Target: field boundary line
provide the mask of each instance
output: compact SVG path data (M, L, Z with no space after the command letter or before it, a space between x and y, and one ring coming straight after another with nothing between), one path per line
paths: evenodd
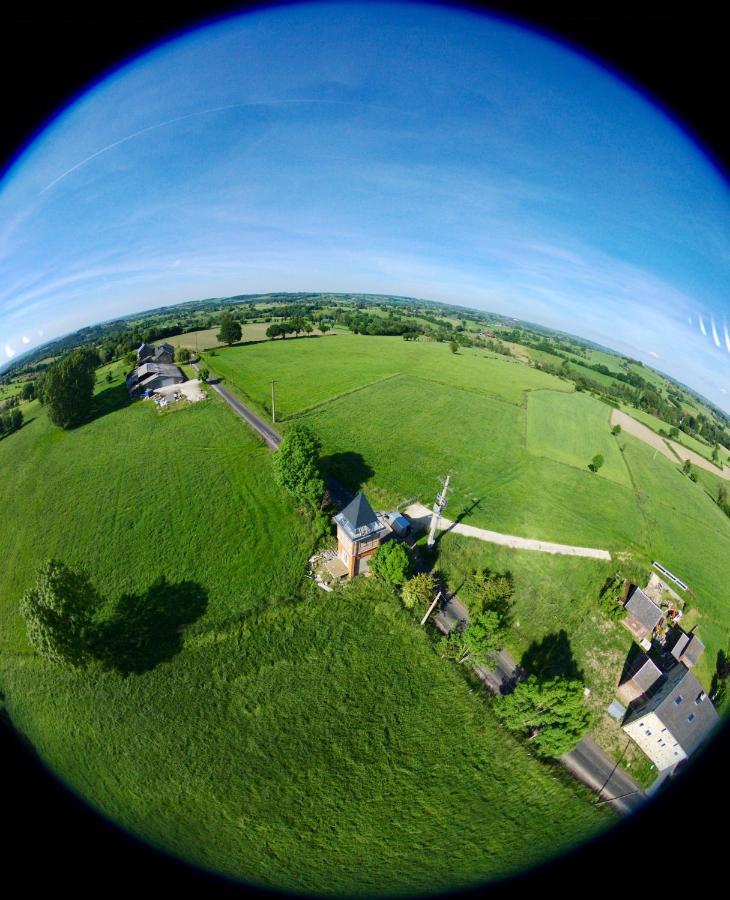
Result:
M392 379L404 376L407 373L399 372L394 372L367 383L337 394L330 397L318 403L301 409L284 417L281 421L289 421L307 415L336 401L345 397Z

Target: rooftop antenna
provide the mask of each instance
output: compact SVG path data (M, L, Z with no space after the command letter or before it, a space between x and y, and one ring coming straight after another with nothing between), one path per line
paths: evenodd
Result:
M442 487L434 503L429 533L427 543L427 547L432 547L435 542L435 533L437 525L441 515L447 504L447 494L449 487L450 473L442 480Z

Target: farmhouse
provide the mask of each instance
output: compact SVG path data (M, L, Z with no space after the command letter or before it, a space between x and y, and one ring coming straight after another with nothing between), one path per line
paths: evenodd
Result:
M182 383L185 379L179 368L175 365L155 362L145 362L134 370L127 380L127 386L130 396L138 396L146 392L152 392L160 388Z
M366 572L368 567L368 560L377 550L382 543L393 535L394 529L384 514L376 514L364 493L360 491L352 501L337 515L332 518L337 526L337 536L338 542L337 557L347 569L347 579Z
M647 649L651 638L655 630L664 620L664 615L661 608L647 596L643 590L637 586L633 586L630 590L625 606L627 614L622 623L630 630L636 641Z
M643 699L636 704L623 723L623 729L638 745L661 772L674 766L691 755L709 735L720 717L696 677L683 663L679 663L652 683Z
M170 364L174 362L175 347L167 343L162 343L157 347L143 342L137 349L137 361L139 366L146 361L166 364Z

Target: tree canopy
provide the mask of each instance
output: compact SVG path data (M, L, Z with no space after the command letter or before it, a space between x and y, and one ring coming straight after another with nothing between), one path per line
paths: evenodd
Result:
M560 676L545 679L532 675L517 685L514 691L494 704L493 710L498 719L510 730L527 738L536 753L546 757L558 757L572 750L590 725L590 714L584 700L584 686L582 680Z
M418 605L423 605L431 602L435 588L435 579L431 574L425 573L416 575L405 582L402 589L401 598L403 603L406 608L411 609Z
M411 561L408 551L402 543L391 540L381 545L371 558L369 564L370 570L377 576L393 584L402 585L407 579L411 570Z
M72 570L59 560L49 559L38 570L35 586L26 592L21 601L20 611L26 623L29 642L35 651L50 661L75 668L83 667L90 659L89 641L93 615L102 600L86 577Z
M51 421L66 430L79 424L88 416L91 408L95 379L95 370L99 363L99 357L95 350L88 347L82 347L72 351L48 368L42 379L40 397L42 401L48 408Z
M234 343L241 340L242 334L241 324L234 320L232 315L228 310L222 313L219 324L219 331L217 335L217 340L221 342L226 343L230 346Z
M493 610L488 610L474 617L463 627L457 627L439 642L439 648L443 656L461 663L470 662L474 665L488 665L502 645L504 634L499 613Z
M319 458L321 451L321 443L308 427L302 424L294 424L287 430L277 451L273 458L274 472L277 483L286 489L302 504L311 509L317 509L321 503L325 488L324 483L319 471Z

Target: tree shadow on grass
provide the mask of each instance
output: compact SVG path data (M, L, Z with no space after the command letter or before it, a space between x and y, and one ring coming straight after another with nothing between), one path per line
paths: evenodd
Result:
M583 675L575 660L567 633L563 628L559 632L546 635L539 641L533 641L523 655L519 666L529 675L535 675L541 678L561 677L582 680Z
M345 451L321 457L320 463L322 471L333 476L344 485L351 489L355 493L361 489L362 485L375 475L374 471L361 454L353 451Z
M124 407L130 402L126 384L123 380L121 383L109 387L95 394L92 399L88 414L80 425L87 424L108 414L116 411Z
M124 675L137 674L151 670L160 663L171 660L182 648L184 627L199 619L207 609L208 597L204 588L196 582L188 581L172 584L162 576L141 595L127 594L119 598L111 617L96 625L91 640L92 653L104 668L115 670Z

